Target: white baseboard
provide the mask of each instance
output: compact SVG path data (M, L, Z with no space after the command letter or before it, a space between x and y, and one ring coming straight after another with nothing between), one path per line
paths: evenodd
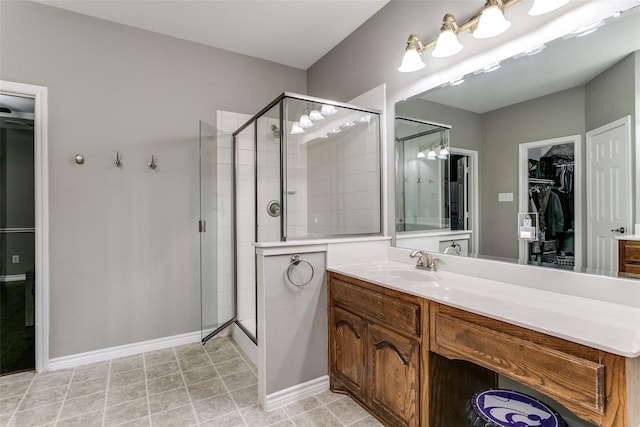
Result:
M323 376L304 383L296 385L280 391L267 395L264 410L266 411L270 411L303 399L323 392L329 389L329 376Z
M146 341L81 353L50 359L48 362L48 370L51 371L69 368L109 360L115 358L123 357L172 347L199 342L201 338L201 331L193 332Z
M257 347L255 343L242 331L238 325L234 323L231 329L231 335L236 342L240 347L247 355L251 360L255 364L257 364Z

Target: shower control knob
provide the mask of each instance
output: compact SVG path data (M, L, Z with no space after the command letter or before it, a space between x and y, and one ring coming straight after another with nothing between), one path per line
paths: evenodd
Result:
M276 200L273 200L269 202L267 206L267 210L268 214L272 217L277 217L279 216L281 211L281 207L280 202Z

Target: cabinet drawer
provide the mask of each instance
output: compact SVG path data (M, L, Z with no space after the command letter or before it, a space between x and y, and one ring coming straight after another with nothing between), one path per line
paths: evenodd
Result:
M570 402L588 410L604 414L604 365L514 336L508 333L483 326L480 320L472 323L432 308L430 350L449 358L467 360L521 382L534 388L562 402Z
M420 305L416 304L379 293L338 279L334 276L331 282L331 304L336 304L353 312L358 313L369 319L389 325L394 329L403 331L416 336L420 336Z
M622 241L623 255L623 259L626 264L631 264L640 265L640 242L636 242Z

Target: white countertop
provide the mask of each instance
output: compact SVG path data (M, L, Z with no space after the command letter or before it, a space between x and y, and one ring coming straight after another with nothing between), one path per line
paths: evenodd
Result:
M615 236L614 238L617 240L633 240L635 241L640 240L640 235L638 234L634 234L636 235L629 235Z
M329 270L454 307L615 354L631 358L640 357L640 308L502 282L444 271L424 271L403 263L385 260L365 263L331 266Z

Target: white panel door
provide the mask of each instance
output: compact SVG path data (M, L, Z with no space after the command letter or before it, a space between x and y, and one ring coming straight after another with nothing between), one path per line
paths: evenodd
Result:
M589 272L605 274L610 274L617 271L617 241L613 238L618 235L627 234L630 227L632 202L631 186L630 143L630 116L621 119L591 131L587 132L587 201L588 205L587 224L587 268Z

